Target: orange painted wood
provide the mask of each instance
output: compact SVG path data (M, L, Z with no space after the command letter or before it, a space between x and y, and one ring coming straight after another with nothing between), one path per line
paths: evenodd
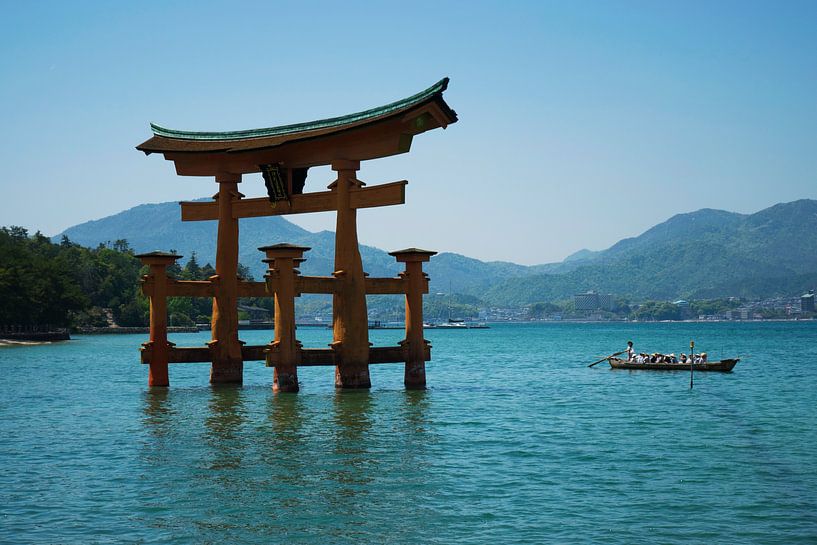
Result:
M212 361L211 350L207 347L174 347L169 348L169 363L207 363ZM328 366L335 365L335 352L331 349L306 348L301 350L299 366ZM401 363L405 361L405 349L399 345L395 347L371 347L369 360L371 364L392 363ZM242 354L244 361L265 361L269 345L247 345L242 347ZM149 365L155 354L149 345L145 345L141 352L141 362ZM424 355L425 362L431 360L431 347L427 345ZM271 361L273 366L277 365L277 356L272 356Z
M332 211L336 210L337 200L332 191L325 191L292 195L289 202L283 201L276 203L274 207L267 197L242 199L233 203L232 217L239 219L244 218ZM406 180L350 190L350 207L355 208L366 208L404 204ZM218 202L180 202L182 221L202 221L218 219Z
M213 283L208 280L204 281L188 281L170 280L167 286L167 295L173 297L213 297L215 294L215 287Z
M422 293L424 274L422 270L422 263L418 261L406 262L406 270L403 276L407 279L408 287L406 294L406 337L404 343L407 353L406 363L404 375L404 383L407 389L424 389L426 385L426 379L424 361L424 355L427 343L424 338L423 323Z
M239 281L238 286L238 297L272 297L271 293L267 289L267 282L261 282Z
M334 200L328 191L308 193L290 196L290 202L280 201L273 205L267 197L246 199L237 206L233 213L235 218L244 218L319 212L334 210Z
M181 210L181 217L182 221L193 221L214 220L218 220L218 207L216 202L192 202L184 201L179 203Z
M402 278L376 278L366 277L364 281L366 294L372 295L379 294L404 294L408 288L407 282Z
M337 199L337 209L335 247L335 275L338 280L338 286L333 295L333 347L336 351L336 361L335 386L341 388L370 388L371 384L368 366L369 354L368 319L366 300L365 278L359 248L356 218L357 210L351 207L351 191L361 185L355 176L360 164L355 161L340 160L332 162L332 167L338 174L332 190Z
M238 279L239 225L232 213L233 204L241 199L236 186L240 180L240 175L217 177L219 188L217 203L218 215L216 261L215 295L213 299L211 352L212 360L210 383L241 383L243 379L243 364L241 346L238 335Z
M334 294L338 286L337 278L333 277L301 276L298 279L298 290L300 293L323 294Z
M411 136L419 131L399 117L367 127L354 129L312 140L301 140L262 150L244 151L237 153L203 152L190 153L184 152L167 152L162 154L166 159L174 162L177 174L185 176L213 176L221 172L258 173L260 164L281 163L290 168L308 167L330 164L339 157L346 157L361 161L410 152ZM424 130L430 130L437 127L436 122L432 121Z
M360 188L350 189L350 206L355 209L395 205L401 205L405 203L405 188L408 183L405 179L400 181Z
M166 265L150 264L150 271L152 279L152 293L149 300L150 310L150 325L149 344L154 353L154 357L149 370L148 384L152 387L169 386L169 377L168 368L170 347L167 338L167 310L166 287L167 280L166 271Z
M261 248L265 253L269 267L267 275L267 290L274 294L274 338L267 353L267 365L273 366L271 362L275 359L273 383L273 392L295 392L299 390L297 371L297 366L300 362L300 345L296 339L295 330L295 307L296 285L299 274L295 265L301 262L303 254L308 248L286 245L278 245Z

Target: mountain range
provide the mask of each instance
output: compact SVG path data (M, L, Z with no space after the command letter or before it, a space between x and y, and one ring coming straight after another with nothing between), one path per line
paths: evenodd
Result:
M433 292L453 292L476 296L490 306L521 306L535 302L563 300L576 293L593 290L633 299L694 299L732 296L755 298L796 294L817 285L817 200L800 200L773 206L751 215L708 209L673 216L636 237L624 239L603 251L580 250L559 263L527 266L506 262L485 262L454 253L439 253L427 266ZM200 264L215 261L216 222L181 222L177 202L141 205L111 216L75 226L54 237L55 242L66 236L72 241L89 247L125 238L137 252L156 250L174 250L188 258L194 251ZM280 217L246 218L240 224L240 260L260 280L265 270L258 247L285 241L311 247L301 271L305 274L327 275L333 270L334 233L330 231L310 232ZM360 247L365 270L372 276L393 276L402 269L385 251L365 245Z

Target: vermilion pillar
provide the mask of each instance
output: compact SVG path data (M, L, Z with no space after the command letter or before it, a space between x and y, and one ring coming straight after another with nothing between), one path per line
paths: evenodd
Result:
M427 282L427 276L422 270L422 262L428 262L436 252L412 248L389 253L399 261L405 263L406 269L401 275L407 281L406 294L406 316L405 320L406 338L402 343L406 354L406 360L404 378L404 383L407 389L422 389L426 388L425 363L425 355L428 342L424 339L423 328L423 294L426 290Z
M215 292L211 326L212 340L209 344L212 358L210 383L241 383L243 379L243 362L241 350L241 343L238 336L238 244L239 230L238 219L233 217L233 202L244 196L237 191L237 185L241 180L241 175L229 173L217 176L216 180L219 184L219 191L216 197L218 204L218 220L216 262Z
M148 253L136 255L143 264L149 266L149 273L143 280L143 289L149 297L150 307L150 318L149 341L144 346L150 350L149 375L148 386L165 387L169 385L168 365L171 345L167 339L167 267L183 256L157 251Z
M273 392L295 392L299 390L297 371L297 366L300 362L300 344L295 337L295 313L294 300L296 295L298 271L297 266L303 261L302 255L311 248L285 244L278 244L259 248L268 257L264 261L269 264L266 278L268 291L274 295L274 341L270 344L267 354L267 366L271 365L274 359L275 363L273 386Z
M333 296L333 342L331 346L335 351L336 359L335 386L341 388L371 388L368 364L369 360L368 318L366 303L365 278L358 243L356 220L356 209L351 207L350 192L363 184L356 179L356 173L359 168L359 161L337 160L332 162L332 169L338 173L338 179L329 186L335 194L337 201L337 220L335 248L335 270L334 275L338 280L338 287Z

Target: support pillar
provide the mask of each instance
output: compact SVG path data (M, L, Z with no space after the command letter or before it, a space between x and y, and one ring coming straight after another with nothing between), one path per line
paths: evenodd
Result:
M297 372L297 366L300 362L301 344L297 341L295 331L295 313L294 300L296 296L296 281L300 273L296 267L303 261L303 254L311 248L285 244L278 244L258 248L266 254L264 262L268 263L268 271L266 275L267 291L274 294L274 339L267 351L267 366L271 366L274 354L276 362L274 370L273 392L299 392Z
M339 285L333 296L333 342L331 346L335 352L336 363L335 384L337 388L370 388L368 324L364 275L358 242L356 219L356 209L352 208L350 202L350 190L364 185L356 179L356 173L359 168L359 161L337 160L332 162L331 168L338 173L338 179L328 187L335 193L337 200L337 216L335 250L335 275Z
M405 270L401 275L407 282L406 297L406 316L405 320L406 338L402 343L406 356L404 383L407 389L426 389L425 362L425 354L428 343L424 338L423 327L423 295L427 285L427 276L422 269L422 262L428 262L435 252L411 248L390 253L399 262L405 263Z
M142 346L150 351L149 374L148 383L149 387L169 387L169 379L168 368L170 349L173 345L167 341L167 267L182 257L175 254L156 251L137 255L143 265L149 266L149 273L143 280L143 289L149 297L150 315L149 341Z
M232 208L233 202L244 196L237 191L237 185L241 180L241 174L224 173L216 177L220 189L216 197L218 204L218 222L216 260L216 278L212 278L215 285L211 330L213 339L209 342L212 358L210 383L243 383L243 364L240 341L238 335L238 242L239 230L238 219L233 217Z

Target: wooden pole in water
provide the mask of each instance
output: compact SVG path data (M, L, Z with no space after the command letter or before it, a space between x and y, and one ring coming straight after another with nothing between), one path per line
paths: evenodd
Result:
M695 346L694 340L690 340L690 352L691 352L690 356L691 360L690 367L690 389L694 388L693 387L694 367L694 344Z
M239 230L238 219L234 218L232 213L233 201L243 197L237 190L237 185L241 180L241 174L224 173L215 178L219 184L218 201L218 226L217 233L215 295L213 301L212 324L212 339L209 343L212 359L210 383L241 383L243 379L243 364L240 341L238 337L238 258Z
M300 344L296 338L295 313L294 299L296 295L296 280L299 275L297 267L303 260L302 255L310 248L286 244L277 244L258 248L266 254L265 262L270 265L266 276L268 291L274 294L274 340L271 344L267 353L267 363L269 367L275 358L275 364L273 382L273 392L299 392L297 366L300 362Z
M351 206L350 193L362 185L356 178L356 173L359 168L359 161L345 160L332 161L331 168L338 173L337 180L329 186L335 195L337 206L337 219L335 239L335 270L333 274L338 280L338 288L333 295L333 341L331 345L336 355L335 385L339 388L370 388L369 359L368 316L366 303L365 278L358 242L356 218L356 209Z
M144 346L150 350L150 355L148 385L152 387L165 387L169 386L168 366L171 346L167 338L167 268L182 256L157 251L137 255L143 264L149 266L149 274L144 278L143 289L149 297L150 317L149 342Z
M408 282L405 296L406 306L405 326L406 338L401 343L406 355L406 360L404 376L404 384L407 389L426 389L425 358L427 342L424 338L423 323L423 294L427 289L427 277L422 269L422 262L428 262L435 252L411 248L390 253L399 262L405 263L405 271L400 275Z

